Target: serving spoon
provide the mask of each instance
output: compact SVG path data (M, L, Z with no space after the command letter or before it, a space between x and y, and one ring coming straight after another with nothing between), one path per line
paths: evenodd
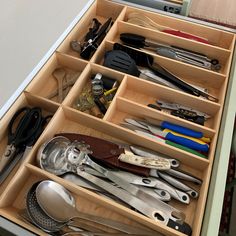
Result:
M52 218L57 221L62 222L68 222L74 219L78 218L83 219L101 224L128 234L145 235L153 235L153 231L144 230L139 228L130 226L119 222L97 216L95 216L81 212L77 211L75 199L69 191L61 185L51 180L46 180L39 183L36 189L36 194L37 200L41 208Z

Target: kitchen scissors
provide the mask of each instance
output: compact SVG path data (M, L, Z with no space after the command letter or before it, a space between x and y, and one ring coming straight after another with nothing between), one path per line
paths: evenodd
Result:
M23 107L16 112L13 116L9 123L7 128L8 130L8 141L7 146L4 153L1 158L0 163L0 184L1 184L20 159L25 157L29 152L36 141L42 132L45 126L48 122L51 116L42 117L42 113L41 108L37 107L30 108L28 107Z

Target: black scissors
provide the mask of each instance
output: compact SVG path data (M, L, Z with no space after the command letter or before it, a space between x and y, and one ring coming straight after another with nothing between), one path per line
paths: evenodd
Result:
M4 153L0 161L0 185L7 176L21 158L26 156L29 152L36 141L44 129L46 125L52 116L43 117L42 114L41 108L37 107L30 108L28 107L23 107L16 112L10 121L8 127L8 143Z

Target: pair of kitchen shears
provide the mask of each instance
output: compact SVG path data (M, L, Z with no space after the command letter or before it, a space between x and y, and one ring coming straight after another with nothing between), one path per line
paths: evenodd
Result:
M23 107L16 112L13 116L9 123L8 128L8 142L5 151L0 160L0 183L3 182L8 175L20 159L24 158L29 152L36 141L42 132L45 126L48 122L51 116L42 117L42 113L41 108L37 107L30 108L28 107Z
M125 119L125 123L122 123L121 125L134 131L145 136L149 136L151 138L159 139L157 140L174 146L177 146L173 144L175 143L181 146L180 148L184 150L187 148L193 153L196 154L196 151L208 152L209 148L209 145L200 139L200 132L196 132L187 128L171 124L170 125L171 130L166 129L162 130L161 127L154 125L150 123L145 120ZM172 128L176 131L178 132L174 132ZM188 134L192 135L188 137Z

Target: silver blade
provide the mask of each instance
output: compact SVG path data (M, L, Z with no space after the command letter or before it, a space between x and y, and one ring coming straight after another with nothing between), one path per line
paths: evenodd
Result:
M202 182L201 180L184 172L179 170L170 169L170 170L165 171L165 172L174 177L176 177L180 179L192 182L197 184L201 184Z
M116 196L129 205L133 207L145 215L149 217L154 220L159 220L155 217L156 213L157 215L161 215L165 221L161 223L163 223L167 224L169 219L168 218L165 214L165 213L159 210L159 211L152 207L148 204L136 197L124 190L116 187L100 179L99 178L89 174L84 171L82 171L78 168L77 170L77 174L82 177L86 179L107 191L108 192Z
M150 216L150 210L148 214L151 218L156 220L165 224L168 224L169 219L171 219L177 222L178 221L182 222L184 220L185 216L182 212L167 204L163 202L144 192L137 187L129 183L121 178L117 176L111 171L110 171L103 167L97 164L90 159L88 155L85 156L87 157L83 159L83 164L86 164L93 168L104 175L109 179L128 192L134 196L138 199L143 201L144 202L148 202L148 206L156 207L155 208L159 210L157 212L156 210L156 215L153 215L153 210L152 208L152 213ZM159 216L161 216L163 220L163 221L159 219ZM176 218L172 215L178 216L178 218Z
M138 187L144 191L149 192L151 194L155 197L163 201L170 201L171 196L170 195L167 191L161 189L157 189L153 190L150 191L146 188L145 187L142 189L141 185ZM97 171L87 166L84 166L83 169L86 172L97 177L101 178L101 177L106 179L107 181L107 178L103 175ZM132 183L132 174L128 172L115 170L109 170L116 174L117 172L121 172L123 173L122 176L124 179L128 180L128 182ZM136 176L135 174L134 176ZM150 192L152 191L152 193ZM111 183L112 185L112 182Z
M123 120L125 121L125 122L129 124L134 125L136 127L141 128L147 130L148 130L147 126L142 124L134 119L127 118Z
M156 141L160 142L165 143L165 142L166 141L161 138L152 134L148 133L144 131L138 130L136 130L136 134L137 133L141 135L155 140Z
M140 68L138 69L142 72L141 73L139 77L140 78L162 85L163 85L176 90L182 91L184 91L172 83L158 76L152 71L148 69L140 69Z

